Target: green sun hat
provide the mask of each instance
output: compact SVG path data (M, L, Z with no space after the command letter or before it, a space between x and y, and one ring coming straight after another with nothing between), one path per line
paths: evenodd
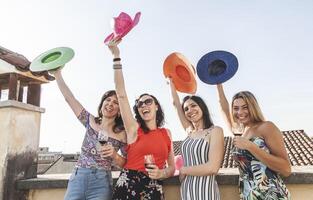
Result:
M57 47L59 48L54 48L43 53L36 57L33 61L30 66L30 70L34 72L45 71L50 71L55 70L58 68L63 68L65 64L71 60L74 56L74 50L68 47Z

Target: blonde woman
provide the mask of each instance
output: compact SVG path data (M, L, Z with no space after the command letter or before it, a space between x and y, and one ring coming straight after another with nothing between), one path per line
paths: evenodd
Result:
M282 134L275 124L269 121L265 121L263 115L256 99L252 93L248 91L242 91L235 94L232 100L230 109L221 84L217 86L220 104L227 123L230 129L242 123L244 128L242 136L234 136L234 146L240 150L235 154L233 154L235 160L238 164L239 172L239 183L240 199L244 200L265 199L286 200L290 199L290 194L280 175L285 176L289 176L291 172L291 167L284 144Z

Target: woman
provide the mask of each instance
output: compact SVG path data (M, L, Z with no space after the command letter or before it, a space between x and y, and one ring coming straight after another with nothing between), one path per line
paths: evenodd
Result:
M61 74L61 69L53 72L55 76L58 86L66 101L82 124L85 126L86 130L85 137L81 149L81 153L75 168L69 180L68 187L65 196L65 200L81 199L100 200L107 200L112 198L112 178L111 173L112 161L121 167L125 164L125 159L116 153L120 148L122 151L126 144L126 136L122 120L119 114L119 106L115 90L107 91L102 97L98 109L98 115L96 118L88 112L84 108L74 96L64 81ZM101 148L98 139L99 132L107 133L109 137L108 141L112 145L105 145Z
M257 101L253 94L247 91L241 91L234 95L231 105L231 114L229 111L228 103L224 93L222 85L217 85L219 98L223 113L230 128L242 123L244 127L243 135L234 137L234 146L240 149L234 157L234 158L238 165L240 175L239 178L239 184L240 198L244 200L265 199L285 200L290 199L290 194L279 174L286 177L290 175L291 171L291 167L280 130L276 127L274 123L265 120Z
M108 45L114 57L113 62L115 84L122 117L124 121L127 138L128 147L127 148L127 160L123 170L122 170L113 192L113 199L119 200L132 199L154 199L152 200L164 199L161 180L172 176L174 172L174 155L170 131L164 128L161 128L164 122L164 115L161 107L157 99L153 96L149 94L143 94L137 99L133 109L135 113L135 118L133 117L125 89L124 81L122 72L122 68L119 49L117 46L118 42L114 42ZM145 168L144 156L150 154L154 155L155 160L155 164L150 164L151 169Z
M204 101L199 96L186 96L181 105L175 86L170 78L171 95L172 94L174 105L177 111L180 120L183 127L186 131L188 136L183 142L181 148L184 166L180 170L180 178L182 183L180 188L181 194L181 199L186 200L194 199L201 200L207 199L214 200L219 200L220 196L218 186L215 179L215 175L217 174L222 162L224 153L224 137L222 128L215 126L212 121L207 107Z

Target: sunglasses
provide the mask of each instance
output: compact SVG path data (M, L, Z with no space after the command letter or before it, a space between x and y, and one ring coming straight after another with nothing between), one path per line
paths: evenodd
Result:
M143 101L138 101L136 105L137 105L137 108L141 108L144 104L148 106L150 106L152 104L153 100L152 98L149 98Z

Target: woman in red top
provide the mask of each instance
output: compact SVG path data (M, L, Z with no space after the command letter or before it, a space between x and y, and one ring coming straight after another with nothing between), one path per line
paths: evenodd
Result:
M127 150L127 160L123 170L122 170L113 192L113 199L117 200L134 199L154 199L152 200L164 199L161 180L172 176L174 172L174 155L170 131L164 128L161 128L164 123L164 115L161 107L157 99L153 96L149 94L142 94L136 101L136 103L133 109L135 113L135 118L133 117L127 96L124 83L119 49L117 46L118 42L114 41L108 46L114 57L113 63L115 85L122 117L127 135L127 141L128 145ZM154 164L150 164L145 168L144 156L152 153L155 161Z

